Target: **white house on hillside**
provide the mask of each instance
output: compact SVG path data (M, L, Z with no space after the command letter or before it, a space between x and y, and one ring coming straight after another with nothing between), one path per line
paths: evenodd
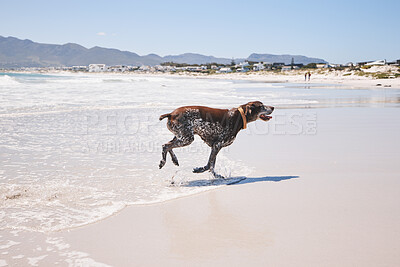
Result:
M151 69L149 66L143 65L139 67L138 71L143 71L144 72L152 70Z
M367 66L380 65L386 65L386 60L377 60L377 61L366 63L368 64L364 64Z
M249 67L250 64L249 63L245 61L246 62L240 62L240 63L235 65L235 68L242 68Z
M232 72L231 68L227 67L223 67L225 68L222 68L218 71L216 72L221 73L227 73Z
M128 68L127 66L123 65L117 65L115 66L111 66L107 68L108 71L113 72L125 72Z
M89 67L89 72L102 72L106 71L106 65L104 64L90 64Z
M261 62L257 63L253 65L253 70L256 71L260 71L265 69L265 67L263 63Z

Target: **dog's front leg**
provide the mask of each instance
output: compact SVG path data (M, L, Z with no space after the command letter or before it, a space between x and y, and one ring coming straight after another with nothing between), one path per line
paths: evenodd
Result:
M220 144L219 144L215 146L215 148L213 147L210 157L208 165L209 163L210 167L210 171L214 177L214 178L219 179L225 179L225 177L221 175L216 173L214 170L216 159L217 155L221 149L222 148Z
M217 155L221 149L221 145L219 143L217 144L212 146L211 154L210 155L209 160L206 166L202 167L194 168L193 171L195 173L200 173L210 170L214 176L214 177L218 178L222 178L221 177L217 177L217 175L214 171L214 168L216 160Z

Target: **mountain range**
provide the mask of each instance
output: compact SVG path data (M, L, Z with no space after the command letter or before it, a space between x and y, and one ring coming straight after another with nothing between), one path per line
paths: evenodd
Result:
M232 59L226 58L220 58L193 53L186 53L178 55L170 55L162 57L156 54L152 54L141 56L132 52L109 48L95 47L89 49L74 43L69 43L62 45L37 43L27 39L23 40L13 37L4 37L0 36L0 68L39 67L48 67L86 65L97 63L109 65L148 65L153 66L165 62L169 62L193 64L201 64L212 63L227 64L231 63ZM322 59L309 57L298 55L251 54L248 58L233 59L237 62L247 60L251 61L274 62L282 62L286 64L290 64L293 57L295 63L309 64L310 63L327 63Z

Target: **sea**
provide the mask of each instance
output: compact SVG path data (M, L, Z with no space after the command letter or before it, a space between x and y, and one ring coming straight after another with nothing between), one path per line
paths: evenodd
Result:
M175 167L168 156L167 165L161 171L158 167L161 156L161 146L174 137L166 128L166 120L159 121L159 116L184 105L202 105L218 108L232 108L251 101L257 100L276 107L274 114L281 111L356 106L379 107L399 104L399 90L391 88L360 89L328 84L303 84L217 79L202 77L183 77L176 75L62 73L48 74L26 73L0 73L0 230L10 229L43 232L50 232L81 226L101 220L118 212L130 205L148 205L195 194L242 181L254 171L254 167L230 155L228 147L218 155L216 171L228 178L224 180L213 180L209 173L197 174L192 173L192 168L206 165L210 150L199 138L190 146L175 150L181 166ZM265 122L254 122L254 129L261 129ZM273 125L277 121L272 121L267 124ZM284 124L291 121L279 121Z

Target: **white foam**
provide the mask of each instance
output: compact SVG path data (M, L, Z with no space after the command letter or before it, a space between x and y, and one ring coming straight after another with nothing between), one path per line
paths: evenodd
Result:
M49 255L41 255L43 256L34 257L30 257L26 258L28 259L28 264L32 266L39 266L38 262L44 259L44 258L48 256Z
M21 84L13 77L8 76L10 75L0 75L0 85L4 86L9 85L17 85Z
M72 250L70 250L70 245L65 242L63 238L59 237L48 237L45 242L55 247L59 252L59 256L65 258L64 262L66 262L71 266L96 266L103 267L110 266L103 263L98 262L89 257L88 258L89 254L84 252Z
M12 259L20 259L26 257L22 254L18 254L20 255L12 256Z
M20 244L20 242L16 242L12 240L8 240L5 244L1 245L0 244L0 249L7 249L13 246Z

